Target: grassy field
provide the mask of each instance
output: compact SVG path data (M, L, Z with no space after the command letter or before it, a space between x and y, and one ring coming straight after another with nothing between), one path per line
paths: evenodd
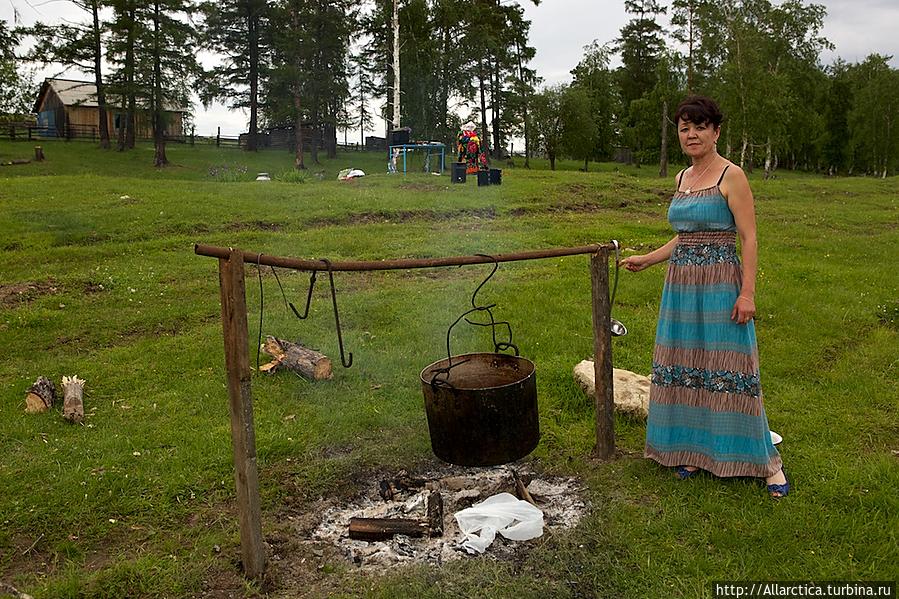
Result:
M572 367L592 353L588 259L583 256L503 265L483 293L512 324L522 354L537 362L542 440L529 462L538 471L582 478L591 510L578 527L533 541L515 562L476 557L434 568L412 567L379 576L360 573L336 555L303 549L288 522L313 514L322 497L351 497L361 476L434 466L418 382L420 368L441 357L445 332L486 272L484 267L337 275L344 342L356 361L342 370L326 285L317 286L309 320L300 322L287 313L273 276L264 274L265 330L316 347L337 360L334 380L312 385L289 375L253 379L264 536L279 557L262 585L241 579L216 262L193 254L193 243L202 242L279 255L338 260L496 253L620 239L626 248L655 248L671 237L665 215L672 185L648 169L593 164L588 174L563 161L560 171L505 166L502 187L451 186L447 175L387 175L383 155L345 153L298 178L290 175L291 155L270 150L255 155L209 147L170 146L171 167L155 170L149 145L125 154L99 151L86 143L50 142L45 163L0 167L0 454L0 581L40 598L111 597L710 597L711 580L896 580L899 560L899 186L896 179L830 179L787 173L769 182L753 177L761 244L757 324L766 407L772 428L786 437L780 447L796 490L775 504L757 481L702 478L681 482L641 457L644 425L624 418L615 421L620 457L607 463L589 458L594 438L592 406L572 380ZM632 332L614 342L614 366L648 373L664 269L643 272L622 274L614 313ZM23 393L36 378L77 374L87 380L85 425L67 425L56 411L26 416ZM255 344L260 307L256 268L247 268L250 335ZM302 304L308 276L282 270L281 279L291 301ZM459 331L458 351L489 350L483 331ZM30 155L30 144L0 142L0 162ZM337 171L360 167L370 176L347 182L335 181ZM283 181L253 182L262 170Z

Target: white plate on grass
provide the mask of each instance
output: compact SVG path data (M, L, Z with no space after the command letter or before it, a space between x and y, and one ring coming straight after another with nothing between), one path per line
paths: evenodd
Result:
M782 436L777 433L773 431L769 431L770 433L772 444L776 445L782 442L783 439Z

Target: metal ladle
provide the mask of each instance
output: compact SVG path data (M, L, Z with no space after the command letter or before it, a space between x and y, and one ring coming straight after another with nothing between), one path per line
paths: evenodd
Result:
M610 311L614 303L617 290L619 274L620 246L619 242L613 239L611 242L615 248L615 269L613 286L610 303ZM610 318L611 336L618 337L626 335L628 331L624 324L614 318Z

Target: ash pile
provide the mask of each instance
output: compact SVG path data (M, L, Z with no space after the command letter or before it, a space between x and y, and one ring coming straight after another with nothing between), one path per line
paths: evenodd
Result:
M348 505L330 507L323 512L321 522L306 543L332 543L347 561L364 570L418 563L438 564L470 556L461 545L465 538L453 514L500 493L510 493L537 506L543 513L543 533L575 527L586 512L587 506L581 496L582 486L576 478L539 476L523 467L517 471L507 466L486 468L448 467L440 471L411 474L403 470L388 478L374 478L363 482L359 496ZM539 541L510 541L498 534L485 553L495 559L508 559Z

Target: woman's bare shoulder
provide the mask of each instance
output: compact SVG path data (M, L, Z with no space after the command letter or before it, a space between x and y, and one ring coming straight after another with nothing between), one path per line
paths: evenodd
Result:
M732 195L740 197L746 196L751 198L751 192L747 176L743 169L738 165L732 162L728 161L726 170L719 186L722 195L730 201Z
M743 169L738 165L728 160L726 160L724 176L722 182L727 182L728 180L735 181L747 181L747 177Z

